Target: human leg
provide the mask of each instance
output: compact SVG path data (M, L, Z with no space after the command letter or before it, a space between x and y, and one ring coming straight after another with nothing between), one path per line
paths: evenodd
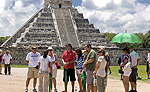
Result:
M2 74L2 63L1 62L3 61L0 61L0 74Z
M65 90L62 92L67 92L67 87L66 86L68 85L69 77L68 73L68 69L65 69L64 67L63 79Z
M11 68L9 63L8 65L8 70L9 76L11 73Z
M5 75L7 75L7 66L8 68L7 64L4 64L5 70L4 69Z
M98 92L104 92L104 77L97 76L97 88Z
M82 84L80 74L77 74L78 80L80 91L82 91Z
M39 81L38 90L39 92L43 92L43 78L42 74L43 73L39 74L39 79L38 77Z
M44 86L43 84L44 88L43 86L43 92L48 92L48 87L49 75L50 74L46 73L44 75Z
M86 71L86 75L87 87L87 92L88 92L92 91L93 92L93 75L93 71Z
M127 76L123 76L123 81L122 81L124 85L125 91L125 92L129 92L129 77Z

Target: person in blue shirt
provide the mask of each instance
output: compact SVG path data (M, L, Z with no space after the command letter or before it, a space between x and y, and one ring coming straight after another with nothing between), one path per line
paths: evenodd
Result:
M82 84L80 74L81 76L81 72L80 72L82 68L84 61L83 62L84 55L82 55L82 50L79 48L78 47L75 51L77 55L76 58L76 64L77 64L76 68L76 72L78 79L79 86L80 90L79 92L82 92Z
M120 57L121 59L121 63L120 66L123 62L123 59L125 55L122 53ZM121 73L121 80L123 80L123 75Z

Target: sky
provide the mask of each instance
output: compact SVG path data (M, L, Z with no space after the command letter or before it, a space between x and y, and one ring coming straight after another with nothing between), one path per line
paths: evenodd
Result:
M114 33L121 33L127 30L127 32L132 33L146 33L149 29L150 31L150 0L73 0L73 7L77 8L80 13L83 13L84 17L84 18L89 19L90 23L93 24L94 24L95 28L99 29L101 33L107 32ZM40 9L43 8L44 0L1 0L0 7L0 37L9 36L13 35L28 19Z

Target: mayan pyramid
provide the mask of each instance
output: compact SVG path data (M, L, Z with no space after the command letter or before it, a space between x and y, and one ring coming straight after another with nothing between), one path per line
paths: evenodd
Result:
M66 43L71 43L73 47L81 47L85 45L87 43L89 43L93 46L97 46L101 45L109 47L112 46L108 40L106 40L105 36L102 34L101 34L99 30L94 28L94 25L89 23L88 19L84 19L83 14L78 12L77 9L73 8L72 5L72 0L44 0L44 8L43 8L38 11L21 27L17 30L15 34L13 34L3 45L2 43L2 47L28 47L34 44L40 47L56 46L63 47L64 47Z

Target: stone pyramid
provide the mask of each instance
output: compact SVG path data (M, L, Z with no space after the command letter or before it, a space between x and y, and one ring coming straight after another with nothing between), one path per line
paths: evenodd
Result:
M4 47L28 47L34 44L40 47L56 46L63 47L64 47L66 43L71 43L73 47L81 47L85 45L86 43L90 43L93 47L101 45L105 46L110 47L112 46L108 40L106 40L105 36L102 34L101 34L99 30L94 28L93 24L90 24L88 20L89 19L84 19L83 14L78 12L77 9L73 8L72 5L72 0L45 0L44 7L36 13L13 35L1 46Z

